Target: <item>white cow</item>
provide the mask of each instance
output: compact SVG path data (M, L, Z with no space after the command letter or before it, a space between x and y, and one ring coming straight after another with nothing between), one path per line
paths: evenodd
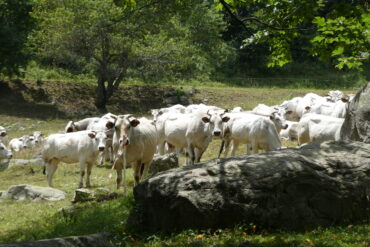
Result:
M267 151L275 150L281 148L281 143L275 126L273 122L268 118L253 114L249 113L228 113L223 116L229 118L226 124L224 124L224 139L226 147L225 154L225 158L228 154L229 150L229 143L233 140L233 147L231 155L234 156L239 144L250 144L252 149L253 153L257 153L260 148ZM247 148L247 152L249 155L249 148ZM221 147L219 155L221 154L222 150Z
M43 133L39 131L36 131L32 133L33 140L31 137L31 141L30 146L33 147L37 146L37 145L41 144L42 140L43 140L42 135L43 137Z
M175 105L170 107L157 109L151 109L149 113L153 116L153 120L156 121L157 121L158 117L163 114L166 113L185 113L186 109L187 108L182 105L178 104Z
M311 114L305 114L299 122L298 135L298 143L301 145L308 142L315 141L320 142L330 140L336 140L336 141L340 139L340 131L343 124L344 120L343 118L338 118L317 114L309 113Z
M298 128L299 124L298 122L290 121L287 120L286 123L289 126L285 129L281 129L279 133L280 137L286 140L292 141L297 140L298 140Z
M189 114L171 114L165 115L160 119L156 123L159 135L159 143L160 145L166 142L177 149L177 153L181 148L186 148L187 152L190 157L190 162L186 162L192 164L200 161L202 155L207 148L213 137L211 136L222 137L223 133L223 121L227 120L223 118L223 114L218 114L216 113L212 114L199 111Z
M211 114L215 113L219 114L224 112L226 110L216 106L207 105L200 103L202 104L192 104L186 107L185 113L205 112L209 112Z
M87 130L85 131L81 131L62 134L53 134L47 137L45 140L42 153L42 157L45 163L46 167L48 185L52 187L52 178L57 168L58 162L71 163L75 163L79 162L80 166L80 175L79 188L83 187L83 178L85 174L85 164L87 165L86 168L87 175L86 180L86 187L90 187L90 178L92 167L96 160L99 153L105 150L106 144L108 138L105 132L100 131L98 132Z
M340 100L333 103L334 102L319 102L311 106L307 106L306 109L307 109L309 113L314 113L329 116L340 118L345 118L347 111L349 103L349 97L347 96L342 96L344 97Z
M12 152L8 149L7 148L4 143L3 144L0 140L0 160L5 159L11 159L13 155L12 156Z
M241 107L235 107L229 112L242 112L245 110Z
M65 129L65 131L66 133L79 131L86 130L89 125L96 121L99 121L100 118L98 117L93 117L89 118L86 118L76 122L72 121L69 121L66 126Z
M284 108L285 109L285 113L284 117L286 120L295 121L299 121L299 120L304 114L309 112L311 106L312 106L321 102L326 102L326 98L323 97L313 93L309 93L302 97L296 97L291 100L287 101L284 101L280 106Z
M262 104L260 104L254 108L251 112L244 112L247 113L252 113L261 116L268 117L274 124L276 128L278 133L283 129L289 128L286 122L286 121L283 116L284 116L285 112L284 108L283 108L279 106L270 106L272 107Z
M326 98L328 102L336 102L341 100L345 95L344 93L338 90L331 90L333 91L329 91L326 97L324 98Z
M30 147L31 144L34 138L31 136L30 136L25 135L20 138L14 138L9 142L9 146L12 152L18 152L23 149Z
M145 177L152 162L153 157L156 150L158 139L157 131L154 122L145 118L137 119L131 115L119 115L115 127L115 131L113 141L113 145L117 151L117 155L113 167L117 172L117 189L119 188L122 181L122 168L124 173L123 180L124 190L126 193L126 168L129 164L133 167L134 175L134 184L137 185L142 177Z

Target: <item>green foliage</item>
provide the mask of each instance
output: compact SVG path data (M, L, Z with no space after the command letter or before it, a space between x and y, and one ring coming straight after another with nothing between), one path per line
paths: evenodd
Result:
M26 44L29 32L31 31L34 26L34 21L30 14L32 10L32 0L0 0L0 73L2 73L11 76L15 74L19 76L19 72L20 67L24 67L27 63L30 57L30 49Z
M364 63L369 57L370 40L369 38L370 18L367 2L343 0L339 1L307 0L303 1L299 0L245 0L241 1L231 0L227 0L223 6L233 12L235 17L239 19L254 34L244 40L244 47L254 45L260 43L267 43L270 52L267 64L269 67L282 66L293 61L292 51L297 40L310 40L311 44L308 44L304 47L299 48L303 50L310 50L311 55L319 57L322 61L330 61L339 69L347 68L352 69L361 69ZM237 14L240 9L246 9L242 15ZM218 0L222 3L224 0Z

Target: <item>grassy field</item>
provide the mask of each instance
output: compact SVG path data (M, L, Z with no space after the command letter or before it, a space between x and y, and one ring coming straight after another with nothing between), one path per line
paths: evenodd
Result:
M6 201L0 202L0 242L7 242L38 239L86 234L105 231L114 233L117 237L114 241L117 246L151 246L155 247L176 246L278 246L370 246L370 225L343 226L326 229L321 228L303 233L281 232L269 232L252 224L240 226L230 229L196 231L190 230L168 236L154 235L139 235L128 231L125 226L125 222L134 202L132 194L133 180L131 170L128 171L128 184L130 189L128 195L124 196L122 191L118 191L119 197L112 201L77 204L77 209L74 213L68 214L57 211L63 207L70 206L73 194L78 185L79 175L79 169L77 164L60 164L53 178L55 188L63 190L67 193L67 199L56 202L16 202ZM194 101L200 101L226 108L241 106L246 109L250 109L260 103L271 105L280 103L284 100L310 92L325 94L327 90L248 88L214 88L198 87L199 92L194 97ZM47 135L64 129L67 119L51 119L27 118L15 115L11 116L0 114L0 125L8 128L9 138L22 136L36 130L41 130ZM17 184L27 184L48 186L41 167L33 166L25 166L0 170L0 190L6 190L9 186ZM101 167L95 166L92 171L91 182L93 188L100 187L106 187L115 192L115 174L112 179L107 178L111 172L110 164ZM220 142L216 140L211 143L202 160L207 160L216 157ZM16 153L14 158L31 158L39 151L35 149ZM284 146L296 146L296 142L283 142ZM239 150L239 155L245 151L245 147L241 146ZM125 112L113 112L122 115ZM352 94L354 91L345 91Z

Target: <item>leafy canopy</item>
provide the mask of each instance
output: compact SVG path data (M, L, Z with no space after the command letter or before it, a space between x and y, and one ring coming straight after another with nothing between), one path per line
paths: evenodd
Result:
M29 32L34 28L34 21L30 14L32 10L32 2L29 0L0 0L0 72L10 76L14 74L19 74L20 67L24 67L30 58L31 53L29 48L26 44Z
M270 51L268 66L282 66L292 61L292 45L295 40L304 37L308 37L310 41L310 45L309 50L312 56L319 57L321 60L333 62L337 68L341 69L345 68L355 68L360 69L364 62L369 59L370 38L369 34L370 26L370 15L368 11L368 1L362 0L219 0L219 8L225 9L237 19L244 27L254 30L254 34L244 40L244 46L265 42L268 43Z

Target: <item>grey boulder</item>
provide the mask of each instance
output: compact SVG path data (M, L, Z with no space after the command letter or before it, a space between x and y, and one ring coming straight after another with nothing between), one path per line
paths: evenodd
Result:
M48 187L44 187L24 184L20 184L22 185L15 185L11 186L3 193L2 198L5 199L13 200L17 201L30 200L45 200L52 201L61 200L65 199L66 193L60 190Z
M348 142L339 142L310 143L300 148L293 148L253 155L216 159L193 166L184 167L160 173L138 185L134 188L135 206L130 215L128 221L129 226L138 231L156 232L161 231L169 232L190 228L202 229L230 227L242 223L252 223L266 229L305 230L320 226L329 226L339 224L350 224L368 220L370 207L370 143Z
M359 91L349 104L347 111L346 117L341 129L341 139L348 140L362 141L363 142L370 143L370 82Z
M0 247L112 247L114 246L110 241L112 234L106 233L98 233L94 234L81 236L74 236L62 238L47 239L43 240L34 241L20 242L4 244L0 244Z
M28 160L22 159L13 159L8 163L10 163L9 168L13 167L14 166L23 166L30 165L39 166L43 166L44 164L44 160L43 162L42 158L35 158L33 159Z

